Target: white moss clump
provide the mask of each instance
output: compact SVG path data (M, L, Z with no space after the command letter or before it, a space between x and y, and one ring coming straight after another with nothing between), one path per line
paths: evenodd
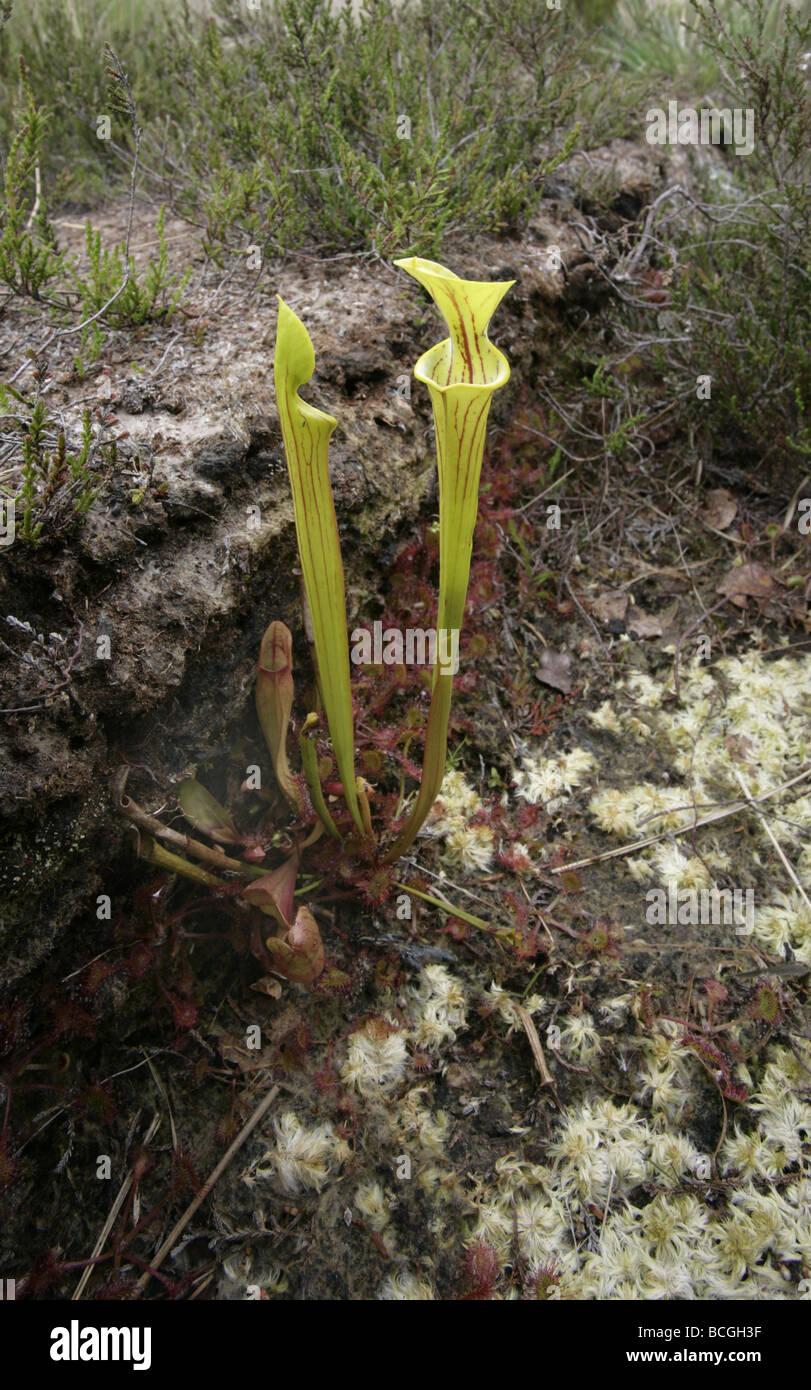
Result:
M679 1069L671 1063L659 1063L652 1061L640 1071L635 1093L643 1101L649 1104L653 1112L660 1111L673 1120L677 1120L690 1098L690 1088L681 1082Z
M596 794L591 798L588 808L598 827L607 833L624 838L636 838L638 834L638 801L632 791L625 791L615 788L610 788Z
M643 673L632 673L624 683L633 707L646 709L645 723L628 710L620 714L624 731L648 743L653 737L659 746L672 749L672 766L690 788L648 789L667 796L677 792L683 802L720 802L741 797L737 772L742 769L753 795L773 789L798 771L809 756L809 721L811 717L811 656L803 655L767 663L755 649L740 657L722 658L709 669L698 662L681 665L679 702L673 701L673 677L660 685ZM803 828L811 824L811 798L807 794L794 802L786 821L774 819L772 829L781 842L801 848L804 843ZM675 821L650 823L652 831L675 827ZM756 831L763 838L763 827L757 824Z
M678 1131L665 1131L653 1135L650 1147L650 1162L653 1169L658 1172L659 1180L666 1182L672 1177L679 1179L696 1175L703 1169L705 1156L701 1155L689 1137Z
M287 1111L274 1121L276 1144L254 1163L244 1176L248 1184L275 1176L284 1191L292 1194L304 1188L320 1190L332 1172L346 1156L346 1146L337 1137L330 1123L306 1127L294 1112Z
M652 856L652 865L656 879L666 886L673 885L678 891L689 890L699 890L715 886L704 862L696 856L690 856L682 851L678 846L665 841L655 847Z
M452 769L445 773L440 792L428 822L431 833L444 836L457 820L467 820L480 810L481 804L478 794L469 785L459 771Z
M350 1034L348 1041L348 1057L342 1068L341 1075L345 1084L358 1093L369 1098L390 1093L404 1077L408 1057L405 1033L390 1025L384 1020L375 1018L369 1021L360 1029Z
M429 1051L439 1051L445 1044L455 1042L458 1032L466 1027L467 1011L467 1000L464 988L442 965L432 964L422 970L418 989L415 993L417 1016L411 1035L416 1045Z
M768 1064L760 1087L749 1103L749 1108L758 1118L758 1128L767 1141L777 1150L777 1156L782 1166L800 1161L806 1144L811 1136L811 1105L800 1098L796 1091L798 1081L807 1087L807 1078L798 1077L798 1060L786 1049L774 1049L773 1059Z
M647 1125L632 1107L626 1104L616 1107L609 1099L584 1103L580 1110L567 1118L556 1141L550 1147L550 1155L557 1160L558 1189L568 1196L576 1196L593 1202L606 1198L610 1187L613 1193L621 1194L640 1184L648 1175L647 1161L650 1137Z
M562 808L596 765L593 755L584 748L577 747L560 758L549 759L539 750L534 753L526 752L523 757L521 766L514 773L513 780L518 796L531 804L544 804L547 811L554 813Z
M390 1202L381 1184L373 1180L361 1185L355 1193L354 1206L368 1226L380 1234L387 1227L390 1221Z
M494 833L489 826L482 824L458 826L447 835L445 847L445 856L449 864L471 872L487 872L493 868L495 846Z
M508 1038L514 1031L524 1028L516 1007L516 1002L509 993L493 981L487 991L481 996L487 1005L494 1008L500 1017L508 1026L507 1033ZM549 1006L541 996L534 994L527 998L519 1001L530 1015L541 1013Z
M532 1274L547 1273L547 1297L582 1300L785 1299L807 1296L808 1285L792 1281L791 1269L808 1269L811 1252L811 1181L807 1140L811 1132L811 1107L796 1096L801 1065L787 1049L772 1048L759 1087L743 1112L758 1123L750 1133L740 1123L726 1139L719 1166L730 1182L730 1201L722 1207L707 1204L702 1189L677 1191L680 1181L706 1178L712 1162L665 1114L649 1116L605 1098L587 1100L561 1120L545 1164L533 1164L508 1154L495 1163L495 1181L483 1182L474 1197L476 1218L470 1238L489 1242L509 1266L519 1253ZM666 1030L655 1041L660 1066L686 1064ZM762 1184L782 1177L781 1187L762 1190Z
M783 956L786 946L791 948L796 958L803 963L811 965L811 911L799 892L784 893L774 890L772 901L755 910L753 936L765 944L770 951Z
M560 1037L560 1049L565 1055L574 1057L580 1062L589 1062L600 1052L600 1038L592 1016L586 1012L570 1014L561 1030Z
M528 1195L519 1197L515 1203L515 1231L524 1258L534 1267L553 1263L559 1250L561 1239L566 1235L566 1215L564 1205L558 1200L550 1197L546 1190L528 1188Z
M587 718L592 725L600 730L618 735L622 733L622 724L618 715L610 701L605 701L598 709L587 714Z
M469 871L487 872L493 865L495 844L493 830L485 824L470 824L471 819L481 810L482 804L476 791L468 785L461 773L451 769L445 775L440 793L422 833L439 837L445 840L444 854L450 864Z
M625 683L633 698L634 706L650 709L655 709L660 706L665 692L665 687L643 672L631 672Z
M421 1279L411 1271L402 1270L386 1278L378 1294L378 1299L386 1301L433 1301L435 1297L432 1286L426 1281Z
M405 1143L416 1140L424 1154L433 1159L439 1160L443 1157L447 1140L450 1122L445 1112L441 1110L432 1112L425 1103L428 1092L427 1086L418 1086L409 1090L398 1109L398 1129L400 1137Z

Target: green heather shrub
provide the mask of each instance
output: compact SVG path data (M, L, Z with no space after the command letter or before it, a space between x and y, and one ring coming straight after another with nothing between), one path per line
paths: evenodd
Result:
M22 95L19 107L13 108L14 132L2 171L2 198L0 202L0 280L16 293L39 299L43 290L64 271L64 265L48 215L41 185L40 160L48 125L48 112L35 103L24 65L20 62L19 80Z
M94 440L90 410L83 411L81 440L76 450L69 449L64 429L51 417L43 397L37 391L29 396L10 386L0 384L0 430L5 438L16 437L19 441L21 469L19 489L0 487L0 494L14 497L19 520L19 536L23 541L36 542L40 539L52 500L58 495L63 502L69 499L73 512L80 515L87 511L96 495L91 464L97 451L108 463L115 464L115 446L112 441L102 444L100 433Z
M799 455L793 443L808 429L804 407L811 399L811 75L805 56L811 48L811 21L786 8L775 31L771 6L760 0L743 0L752 20L751 36L740 39L725 27L709 0L693 0L708 47L716 53L730 86L725 102L754 111L755 143L751 156L733 158L736 187L732 194L705 178L705 207L701 237L690 246L691 270L680 291L683 312L692 322L692 366L712 373L716 382L709 405L711 426L719 439L750 447L761 460L775 452Z
M432 0L368 0L359 10L322 0L264 0L256 13L234 0L216 0L210 23L185 0L98 4L98 0L16 0L10 20L0 31L0 84L15 89L18 56L26 62L35 103L50 112L50 136L40 152L41 174L52 204L99 202L125 190L131 161L130 121L120 102L120 83L110 83L104 44L119 54L137 103L144 137L140 176L164 203L205 226L207 247L214 256L255 245L271 255L306 245L326 250L437 251L448 234L516 228L537 203L546 176L575 143L631 133L627 113L638 97L638 84L625 80L619 102L611 64L595 59L592 30L613 8L614 0L570 0L557 11L536 0ZM9 106L0 110L0 154L10 147L16 128ZM109 139L99 135L104 116L110 117Z
M746 156L728 150L692 162L697 195L672 197L662 204L651 227L652 267L633 307L624 307L620 314L641 356L668 385L671 398L683 397L682 420L708 429L722 453L735 455L738 463L801 460L808 438L807 407L811 397L811 142L811 20L789 4L776 16L768 0L739 0L734 29L727 24L728 5L712 0L690 0L693 26L723 76L709 98L697 90L683 103L697 109L714 105L754 112L754 149ZM677 94L662 84L651 105L664 107ZM711 376L711 397L697 398L697 376ZM668 293L655 293L666 283Z
M144 120L160 119L165 109L161 90L164 84L165 6L152 0L12 0L10 20L0 32L0 90L16 91L18 57L23 57L36 102L47 105L52 114L50 137L43 151L42 174L53 203L67 199L80 203L108 201L112 188L126 186L130 162L126 139L127 119L117 120L108 100L105 42L122 55ZM0 153L9 148L15 127L8 100L0 103ZM98 119L107 113L113 116L110 140L98 138Z
M72 289L79 297L82 321L91 318L107 305L101 321L115 328L134 327L156 320L170 321L179 303L192 272L190 266L181 276L169 270L167 245L164 233L165 207L160 207L156 226L158 249L157 257L151 257L142 274L138 274L133 257L126 258L124 245L115 245L111 249L102 247L100 232L94 232L88 220L85 233L87 269L83 274L75 263L71 269ZM82 351L91 343L90 361L94 360L101 345L99 319L83 331L81 342Z
M169 56L178 100L168 136L173 170L188 170L180 206L205 212L209 246L257 244L271 252L313 242L326 251L350 247L383 253L415 247L436 251L449 231L509 228L537 201L545 176L573 141L577 80L576 43L558 13L522 0L461 6L442 0L398 6L391 0L377 0L353 16L351 9L334 10L322 0L284 0L253 15L217 0L215 22L189 36L176 23ZM550 148L542 158L536 148L546 140Z

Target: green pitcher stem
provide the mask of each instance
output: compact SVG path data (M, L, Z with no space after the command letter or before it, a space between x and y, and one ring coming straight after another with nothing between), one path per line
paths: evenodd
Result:
M396 861L409 849L426 820L441 788L444 777L447 751L447 731L452 699L453 677L439 675L437 671L429 714L421 781L417 799L405 825L384 857L383 862L388 864Z

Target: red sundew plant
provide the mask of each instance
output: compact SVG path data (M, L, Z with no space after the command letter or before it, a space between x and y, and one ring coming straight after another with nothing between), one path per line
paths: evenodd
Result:
M298 759L290 757L294 697L293 638L283 622L271 622L261 642L256 683L256 711L288 822L283 831L269 813L249 832L193 777L178 786L178 800L185 819L205 840L173 830L141 809L125 792L127 769L120 769L113 784L119 807L140 829L139 853L150 862L192 880L252 912L251 947L267 967L300 984L311 984L324 970L325 952L311 908L295 902L303 852L307 851L307 869L361 894L373 905L384 903L394 884L394 864L408 851L431 811L444 777L454 681L466 605L477 611L492 605L499 592L499 531L492 521L484 537L483 555L470 570L486 427L493 392L509 380L509 363L487 337L488 322L512 282L467 282L433 261L415 258L397 262L428 291L448 324L449 336L421 356L414 374L429 390L433 408L439 478L438 591L431 672L423 671L431 687L421 771L408 755L419 730L409 723L363 730L371 747L360 761L366 776L357 773L343 566L328 467L328 445L337 420L300 399L299 391L313 376L316 358L305 326L280 298L274 366L276 396L288 468L305 598L305 624L314 659L318 700L298 728ZM406 550L393 601L423 623L435 604L426 572L409 575ZM407 682L404 664L390 666L370 714L381 719ZM380 776L385 753L399 762L399 792L378 791L367 778ZM187 1026L194 1006L168 997L180 1028ZM279 931L262 942L255 914L272 917ZM247 782L242 791L258 793L261 810L279 800ZM404 781L418 775L417 795L409 800ZM269 869L266 860L272 851L281 851L281 861ZM474 675L463 673L457 688L472 687Z
M502 1261L496 1250L487 1241L475 1241L467 1248L463 1264L463 1276L467 1291L462 1296L462 1301L486 1301L493 1298L496 1286L502 1272Z

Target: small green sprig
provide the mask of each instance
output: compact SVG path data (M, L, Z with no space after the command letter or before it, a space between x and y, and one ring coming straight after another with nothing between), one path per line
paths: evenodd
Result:
M74 514L82 515L87 512L98 493L91 464L94 450L94 440L91 411L83 411L81 441L77 451L69 449L65 432L51 418L44 398L39 394L32 401L16 388L0 383L0 419L12 419L17 427L23 430L20 446L20 483L14 499L21 514L20 539L35 544L42 538L43 525L53 500L60 495L71 495ZM102 446L105 460L115 463L115 443L110 441Z
M10 145L3 172L3 196L0 202L0 280L18 295L40 299L51 282L64 272L65 261L57 246L55 234L48 217L42 190L40 171L42 150L48 128L49 116L45 108L37 105L30 86L25 64L20 60L20 78L24 99L23 107L17 114L17 128Z

